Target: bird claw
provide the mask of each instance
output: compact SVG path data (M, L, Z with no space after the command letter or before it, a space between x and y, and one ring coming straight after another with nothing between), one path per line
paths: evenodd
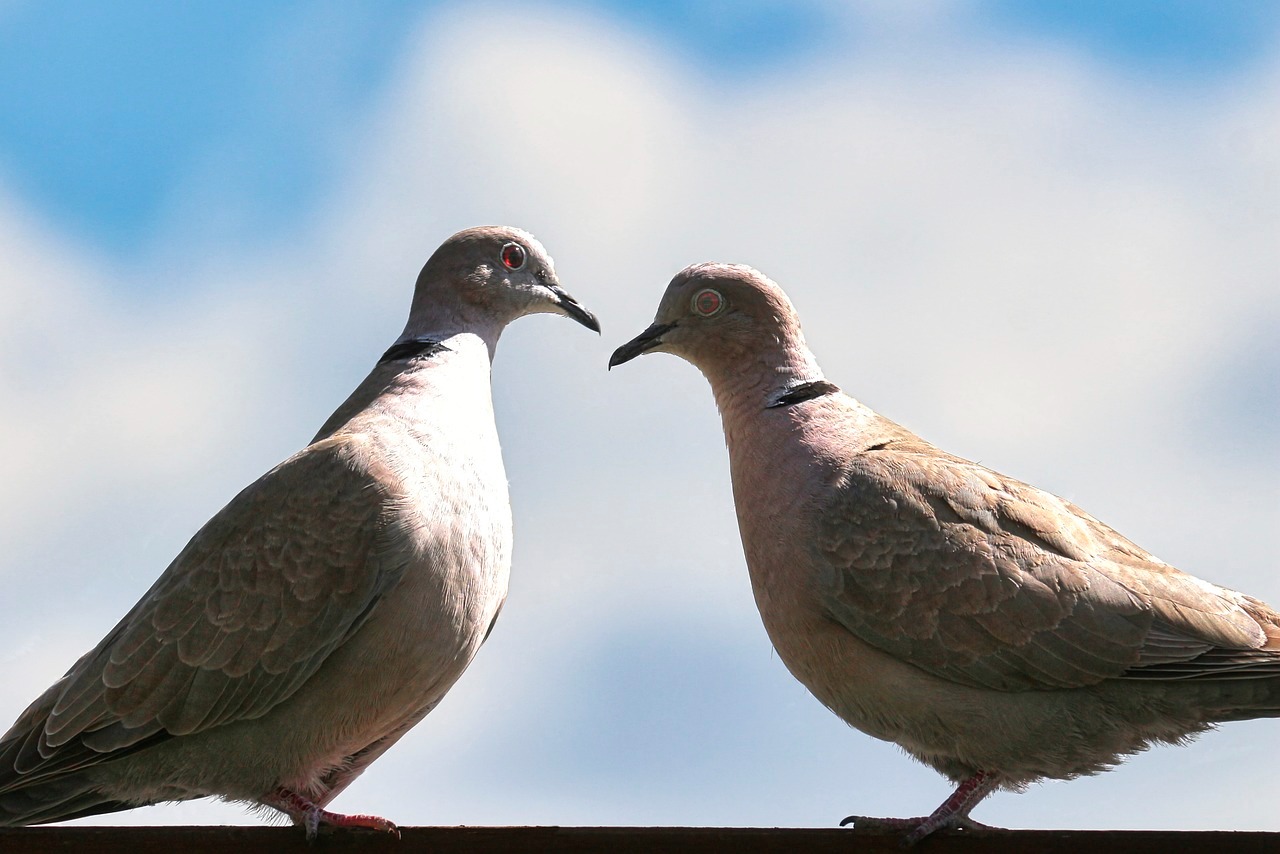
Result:
M312 808L305 812L301 823L304 829L306 838L309 842L314 840L317 836L320 823L320 812L322 811L317 808Z
M887 818L851 815L841 820L839 824L842 828L851 825L857 830L905 833L902 839L902 847L911 847L936 831L951 829L971 832L999 830L998 828L978 822L966 816L957 815L945 816L925 816L910 818Z
M900 831L907 831L902 840L902 847L910 847L934 832L944 829L961 829L970 831L995 829L974 821L968 817L971 810L999 785L998 777L980 769L961 782L952 794L930 816L907 819L890 819L850 816L840 822L841 827L853 824L861 829L877 828Z
M308 840L314 840L321 825L337 828L364 828L393 835L397 840L401 838L400 830L393 822L378 816L361 814L349 815L336 813L314 806L305 813L303 822Z
M854 815L850 815L839 821L839 827L853 826L858 830L903 830L913 828L926 819L922 817L913 819L884 818Z
M315 840L322 825L337 828L363 828L391 834L400 840L401 836L399 828L392 822L378 816L361 814L347 815L328 811L303 796L281 787L263 802L286 813L298 824L302 826L309 842Z

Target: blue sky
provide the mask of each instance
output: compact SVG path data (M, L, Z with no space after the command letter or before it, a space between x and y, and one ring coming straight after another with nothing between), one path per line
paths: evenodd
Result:
M389 2L154 3L14 2L0 8L0 99L0 174L37 212L89 244L123 260L145 251L177 183L208 171L239 204L241 221L229 225L231 239L269 240L287 231L331 190L352 132L364 119L404 48L404 35L446 3ZM996 38L1038 39L1061 44L1160 86L1190 86L1240 70L1273 48L1280 25L1280 8L1273 3L1196 0L998 0L975 5L968 24ZM553 5L590 10L651 34L701 71L731 84L736 77L758 78L830 52L857 52L873 34L850 25L825 4L800 2L582 2ZM495 17L495 34L518 39L518 33L502 33L500 15Z
M381 813L403 823L832 825L847 813L916 815L948 792L939 776L834 719L786 673L764 636L742 564L718 419L703 380L687 365L657 356L606 374L608 353L647 324L669 276L696 260L751 262L789 291L825 373L848 391L939 445L1070 498L1174 565L1280 603L1272 539L1280 514L1280 5L1263 2L699 2L83 4L0 1L0 424L0 572L9 616L0 631L0 718L10 720L127 610L204 520L240 488L302 444L400 331L417 268L449 232L485 221L526 226L549 246L566 287L603 318L600 338L542 316L505 332L494 366L495 403L513 497L517 543L511 595L493 637L443 704L336 802L337 810ZM1109 775L994 797L974 817L1010 827L1280 828L1272 809L1280 784L1256 755L1277 755L1280 727L1260 722L1228 726L1184 750L1155 750ZM130 823L258 822L237 806L200 802L112 816Z

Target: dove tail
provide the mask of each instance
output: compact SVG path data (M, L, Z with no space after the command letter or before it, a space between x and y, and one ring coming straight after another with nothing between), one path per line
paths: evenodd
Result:
M1224 701L1213 716L1214 723L1280 717L1280 674L1247 680L1223 681L1218 687Z
M134 808L143 804L120 801L105 795L81 776L73 774L45 782L38 783L0 794L0 826L13 827L48 823Z

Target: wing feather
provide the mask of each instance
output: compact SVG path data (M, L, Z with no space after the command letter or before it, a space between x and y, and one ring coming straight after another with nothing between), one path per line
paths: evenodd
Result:
M930 673L959 683L1006 691L1081 687L1120 677L1238 676L1250 668L1280 669L1277 651L1254 652L1279 637L1280 616L1242 595L1184 574L1160 561L1067 501L916 441L885 442L853 458L826 503L818 508L812 548L824 603L830 615L858 637Z
M78 661L61 680L35 702L0 741L0 792L96 762L161 738L194 733L236 720L261 716L294 693L333 651L363 623L381 595L397 581L404 562L386 549L386 509L396 498L393 488L364 471L348 439L328 439L309 446L246 488L198 532L153 586L99 646Z

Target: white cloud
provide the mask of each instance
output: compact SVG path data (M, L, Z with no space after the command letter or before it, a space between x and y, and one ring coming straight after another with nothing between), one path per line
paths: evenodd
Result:
M717 417L701 377L672 358L652 358L606 375L608 351L646 325L667 278L693 260L748 261L789 290L830 378L937 443L1069 496L1164 557L1210 579L1280 602L1265 534L1280 522L1275 433L1233 456L1230 414L1207 436L1196 416L1206 389L1226 366L1251 361L1238 332L1247 318L1277 317L1280 60L1205 93L1141 87L1075 56L977 40L953 8L954 32L907 22L918 49L946 55L946 69L886 51L829 59L744 85L713 83L607 18L486 5L429 17L392 85L339 194L307 234L263 257L206 259L184 271L178 251L139 275L172 277L159 298L121 297L122 272L22 223L13 201L0 218L0 251L14 259L0 295L6 374L0 382L1 438L14 453L0 497L10 544L0 562L18 617L5 631L7 684L0 715L12 717L125 609L218 503L304 439L399 329L417 266L450 230L489 220L524 225L546 241L570 290L605 319L603 340L557 318L526 320L506 333L495 370L497 403L516 507L517 547L511 600L493 640L441 708L338 801L339 809L383 811L400 822L830 824L849 812L915 814L946 795L943 782L890 748L844 728L793 682L767 647L742 568ZM1015 826L1280 828L1271 816L1215 795L1248 788L1256 805L1280 790L1232 757L1275 754L1280 732L1269 724L1233 725L1185 751L1159 750L1106 777L994 798L978 817ZM120 821L257 821L231 808L200 804L120 815ZM1195 787L1169 763L1197 764Z

